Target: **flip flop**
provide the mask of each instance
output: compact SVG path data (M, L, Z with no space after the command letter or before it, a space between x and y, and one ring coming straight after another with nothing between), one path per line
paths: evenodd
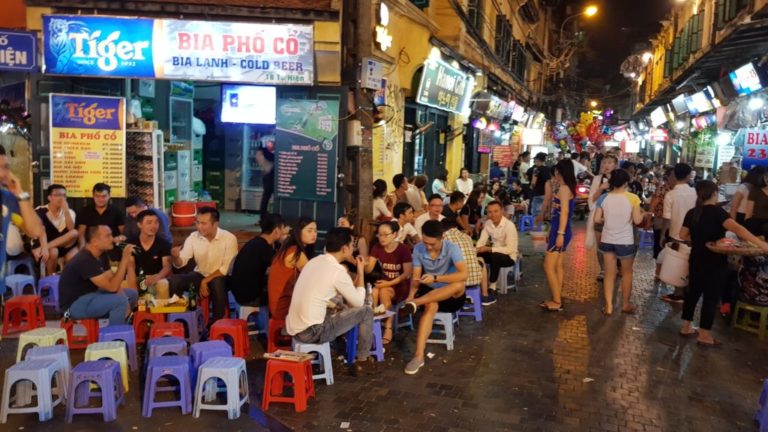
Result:
M631 306L631 307L626 309L622 308L621 313L626 314L632 315L633 314L636 312L636 308L635 306Z
M545 309L549 308L548 307L548 302L545 300L542 301L542 302L538 304L538 307Z
M561 312L564 310L562 304L559 304L559 306L554 308L547 305L544 309L545 311L550 312Z
M687 333L680 331L679 334L683 337L690 337L698 335L699 333L697 330L693 329L693 330Z
M607 312L606 308L604 306L602 309L602 314L607 317L612 315L613 312Z
M722 345L722 342L716 339L713 339L713 342L711 343L699 341L697 339L697 345L704 347L714 347Z

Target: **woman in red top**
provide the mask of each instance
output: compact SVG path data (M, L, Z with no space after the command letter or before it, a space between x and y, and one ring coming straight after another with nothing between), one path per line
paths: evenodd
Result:
M378 243L374 245L371 251L366 268L366 273L370 273L377 269L381 277L376 281L373 293L373 299L374 307L381 303L388 310L392 309L392 304L400 301L408 297L409 283L412 272L412 256L409 248L396 240L397 234L400 228L399 224L394 221L380 223L377 232ZM392 328L393 318L389 317L385 323L385 331L381 339L385 345L391 342L393 334Z
M294 284L299 273L304 266L314 255L314 245L317 239L317 223L310 218L301 217L286 241L273 259L269 272L268 283L268 293L269 309L272 319L284 320L289 310Z

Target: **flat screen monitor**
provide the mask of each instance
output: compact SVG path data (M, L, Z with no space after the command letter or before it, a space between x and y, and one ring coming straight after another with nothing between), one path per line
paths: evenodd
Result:
M276 123L276 88L269 86L239 85L226 84L222 86L222 99L221 122L228 123L265 124L270 125Z
M729 73L729 77L738 95L748 95L762 89L763 85L752 62L742 66L734 71Z
M685 100L689 113L693 116L715 109L710 101L710 100L704 92L705 91L701 91L688 96Z
M660 126L667 122L668 120L663 107L659 106L655 110L651 112L650 117L652 125L655 128Z
M677 116L681 115L689 111L685 102L686 96L685 94L681 94L671 101L672 108Z

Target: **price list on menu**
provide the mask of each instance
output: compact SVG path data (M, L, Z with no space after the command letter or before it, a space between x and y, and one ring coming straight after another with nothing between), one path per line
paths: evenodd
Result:
M65 185L71 197L90 197L92 188L95 183L104 182L112 187L112 197L125 197L125 135L122 98L106 98L66 95L51 95L51 182Z

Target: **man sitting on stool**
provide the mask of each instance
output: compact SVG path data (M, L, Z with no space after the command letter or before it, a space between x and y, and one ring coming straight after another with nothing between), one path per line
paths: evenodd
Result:
M115 246L111 228L105 225L88 226L84 231L86 245L63 269L60 280L61 309L69 311L69 316L74 319L97 318L109 317L109 325L124 324L132 306L136 304L138 296L136 290L121 287L134 251L134 245L125 246L116 272L111 271L108 254Z
M486 221L477 244L477 248L478 256L482 257L485 262L489 264L491 268L490 277L490 289L494 291L494 296L497 288L497 283L501 268L513 266L518 255L518 237L517 230L513 222L512 222L503 215L503 205L498 201L492 201L487 205L486 210L488 220ZM492 242L492 247L486 245L490 239Z
M465 302L465 284L467 277L467 268L462 252L458 246L448 241L443 240L443 227L440 221L430 220L425 222L422 228L422 242L415 246L413 252L413 274L410 293L402 310L413 315L419 306L424 306L424 312L419 320L415 356L406 366L405 374L415 375L424 364L424 354L428 337L432 330L433 322L437 312L453 313L461 309Z

